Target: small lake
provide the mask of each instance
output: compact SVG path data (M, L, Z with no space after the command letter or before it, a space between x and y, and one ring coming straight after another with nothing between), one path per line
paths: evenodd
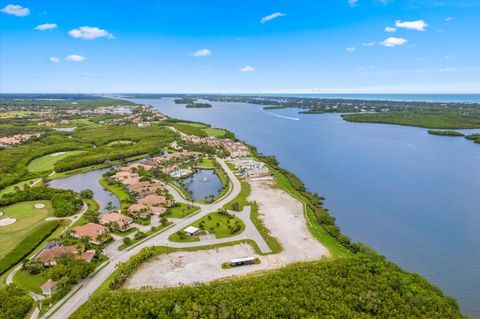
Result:
M190 195L194 200L206 200L211 196L215 197L219 196L222 190L222 183L220 179L216 173L213 169L197 169L195 173L187 177L182 179L186 189L191 192Z
M103 213L109 212L105 208L108 202L112 202L113 206L120 208L120 204L118 198L110 192L106 190L99 184L99 180L105 172L106 172L111 168L105 168L103 169L97 170L85 173L79 174L64 178L50 181L48 185L53 188L67 189L79 192L83 190L88 189L92 190L94 194L94 198L100 206L100 212Z
M202 122L231 130L242 140L257 147L261 153L276 156L282 166L295 174L304 181L309 190L326 196L326 206L335 217L343 232L354 240L366 243L407 270L420 273L442 289L447 294L457 298L463 311L469 315L480 316L480 198L477 193L480 188L480 145L462 138L429 135L424 128L389 125L346 122L337 114L310 115L298 113L297 109L264 110L258 105L241 103L209 102L213 108L203 109L188 109L181 105L175 105L170 98L157 99L133 99L133 101L152 105L165 114L176 118ZM480 130L465 130L471 134Z

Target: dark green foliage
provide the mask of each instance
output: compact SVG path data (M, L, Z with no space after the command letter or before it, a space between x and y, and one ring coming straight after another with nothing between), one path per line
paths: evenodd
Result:
M25 257L29 255L34 249L56 230L59 226L61 222L55 221L51 222L48 222L43 225L34 232L22 240L19 245L18 245L2 259L0 259L0 275L21 261Z
M397 266L378 257L363 256L352 258L294 264L260 276L224 281L218 281L208 284L160 290L121 290L113 292L105 292L94 297L74 314L72 318L210 318L349 318L355 319L392 318L463 318L455 301L451 298L443 296L440 290L418 275L406 273Z
M79 259L74 259L70 257L66 257L61 259L58 264L51 268L46 271L46 276L56 281L62 280L65 284L73 285L77 283L81 280L87 277L95 268L95 264Z
M195 101L195 99L184 97L185 98L180 98L174 99L174 103L177 104L193 104Z
M472 106L472 111L466 115L464 110L460 108L432 110L417 110L411 109L403 111L399 111L380 113L358 114L348 114L342 115L344 120L354 122L380 123L422 127L427 128L449 129L472 128L480 128L480 108L474 109Z
M137 267L151 258L157 255L156 251L153 247L149 247L143 249L137 254L132 257L127 261L123 263L119 263L117 266L117 270L114 274L112 281L109 285L109 289L117 289L121 287Z
M0 319L17 319L22 318L29 312L32 307L34 303L33 298L29 296L27 292L14 284L4 287L0 288Z
M205 103L190 103L192 104L188 104L187 103L186 108L211 108L212 106L211 104Z
M80 193L81 198L88 199L92 199L94 194L92 190L88 189L84 189L86 190L82 190Z
M20 191L13 193L9 193L0 198L0 207L26 201L43 200L51 200L55 216L60 217L70 216L76 214L81 209L83 202L81 198L74 191L59 189L55 189L43 186L37 187L27 187Z
M466 138L473 141L478 144L480 144L480 134L472 134L467 136L466 137Z
M447 136L459 136L457 137L465 136L465 134L456 131L448 130L428 130L428 133L432 135Z

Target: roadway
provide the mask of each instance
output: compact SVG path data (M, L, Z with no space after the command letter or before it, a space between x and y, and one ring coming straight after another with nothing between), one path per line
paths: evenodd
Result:
M222 208L226 204L235 199L241 191L241 185L238 179L228 167L223 159L217 158L217 160L227 175L230 181L230 188L227 194L215 202L210 204L198 204L200 210L196 213L183 219L179 220L172 226L160 233L149 238L140 244L130 249L126 249L122 251L110 251L109 261L99 270L90 277L84 280L76 286L61 300L47 312L42 317L42 319L50 318L55 319L64 319L70 316L82 305L87 302L89 298L108 278L115 271L116 265L120 262L125 262L146 247L155 246L161 246L190 247L191 243L184 243L183 245L179 243L174 244L168 240L169 236L186 227L194 222L210 213ZM201 246L220 243L232 240L250 239L255 241L263 253L271 251L249 218L249 210L248 215L240 213L235 215L241 217L246 227L245 231L240 235L234 237L223 239L195 242L196 246ZM169 187L171 193L178 202L188 203L175 188Z

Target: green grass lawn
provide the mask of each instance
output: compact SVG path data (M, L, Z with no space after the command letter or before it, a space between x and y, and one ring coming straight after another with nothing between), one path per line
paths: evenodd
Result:
M113 141L107 144L107 146L114 146L129 145L134 144L134 142L129 140L116 140L118 141Z
M221 138L225 136L225 131L220 129L212 128L209 127L209 128L204 129L204 131L208 136L213 137Z
M131 204L133 203L133 199L132 199L130 194L124 189L124 187L118 184L109 184L106 179L102 177L102 178L99 179L99 183L107 190L114 194L119 200L121 205L121 209L122 211L126 211Z
M229 218L226 216L215 212L211 213L190 225L201 229L200 224L203 223L204 225L204 230L210 234L214 234L216 238L223 238L233 236L238 234L242 232L245 227L242 221L238 217ZM193 241L197 241L199 240L198 236L189 236L187 235L183 238L180 237L178 233L170 235L169 240L176 242ZM233 233L230 230L229 226L234 226L238 222L240 225L240 229Z
M76 155L85 151L69 151L67 152L58 152L46 155L39 158L35 159L29 163L27 168L31 172L40 172L52 170L54 169L54 164L59 161L69 156Z
M31 233L45 223L44 219L47 217L53 216L53 209L50 201L40 201L23 202L8 206L4 208L0 208L0 211L4 213L0 218L4 218L8 217L17 219L17 222L8 226L0 227L0 258L2 258L23 240L25 236ZM45 205L45 208L37 209L32 206L37 203L41 203Z
M181 203L177 203L178 206L176 206L168 208L165 214L165 217L178 218L184 218L194 213L200 209L199 207L193 206L187 204Z
M235 199L225 205L224 204L224 209L231 210L233 210L233 207L234 203L238 203L239 207L239 211L243 210L244 206L248 205L247 197L248 197L251 191L251 189L249 183L244 181L241 181L241 190L240 192Z
M29 291L32 291L38 294L42 293L41 287L48 279L42 274L31 275L28 271L22 270L20 270L14 275L13 280L16 284L25 289Z
M200 167L205 168L214 168L214 160L210 158L203 158L201 162L199 164Z
M2 190L0 192L0 196L5 195L3 194L11 193L15 191L15 187L20 187L18 188L23 189L25 185L29 185L33 183L38 180L40 179L37 178L33 178L35 179L32 179L20 182L16 184L8 186ZM39 182L35 184L35 186L39 186L43 184L41 181L39 181Z

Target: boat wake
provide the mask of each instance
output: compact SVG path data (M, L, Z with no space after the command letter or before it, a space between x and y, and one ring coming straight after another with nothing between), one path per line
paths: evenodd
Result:
M286 116L273 113L269 113L271 112L267 113L269 114L276 117L290 120L299 121L300 119L301 118Z

